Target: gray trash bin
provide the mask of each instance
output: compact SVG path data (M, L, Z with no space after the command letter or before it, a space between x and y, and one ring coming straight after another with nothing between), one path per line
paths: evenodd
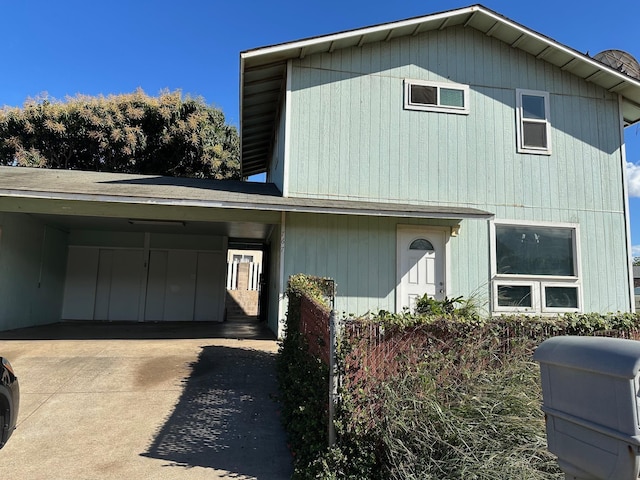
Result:
M640 472L640 399L639 394L640 342L613 338L565 336L552 338L543 342L536 350L534 358L540 365L547 438L549 451L558 457L558 462L567 479L586 480L637 480Z

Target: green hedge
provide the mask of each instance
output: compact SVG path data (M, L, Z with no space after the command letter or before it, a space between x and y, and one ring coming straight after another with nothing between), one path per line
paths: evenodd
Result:
M289 446L294 458L294 474L292 478L308 478L309 465L327 449L328 439L328 396L329 374L328 367L319 360L308 353L306 340L299 330L300 318L300 300L304 294L327 306L327 298L332 292L333 283L325 279L303 275L293 275L289 280L287 289L288 305L285 335L280 345L277 366L283 422L289 436Z
M295 479L375 480L482 479L559 480L563 478L554 458L547 452L537 364L531 361L531 353L544 339L558 335L604 335L636 338L640 329L640 316L628 314L569 314L553 318L518 316L482 318L469 309L456 309L455 313L436 315L395 314L384 312L364 318L351 319L339 351L339 363L343 378L336 421L338 439L335 448L327 448L327 367L307 354L305 342L297 330L300 295L307 294L318 300L326 298L325 280L304 276L290 278L287 334L281 345L279 360L279 376L284 409L284 418L295 460ZM366 363L364 359L370 352L370 339L356 332L380 331L384 341L397 350L392 360L377 366Z

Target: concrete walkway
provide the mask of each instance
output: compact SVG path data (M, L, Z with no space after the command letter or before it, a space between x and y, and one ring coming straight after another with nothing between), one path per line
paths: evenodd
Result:
M150 324L59 324L0 333L0 355L9 358L15 367L21 386L21 407L17 429L8 444L0 452L0 479L83 479L207 479L218 478L278 480L291 478L292 469L285 434L279 422L275 370L276 341L264 326L255 322L243 321L221 324L166 323Z

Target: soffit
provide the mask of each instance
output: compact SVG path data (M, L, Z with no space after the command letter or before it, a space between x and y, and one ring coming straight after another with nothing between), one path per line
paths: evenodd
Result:
M242 175L246 177L265 172L272 145L279 108L286 81L286 67L288 60L319 53L329 53L338 49L356 47L373 42L388 41L395 38L456 26L473 28L584 79L622 96L623 100L623 117L627 126L640 121L640 81L599 62L588 56L511 20L481 5L468 7L420 17L322 36L241 52L240 132L241 138Z

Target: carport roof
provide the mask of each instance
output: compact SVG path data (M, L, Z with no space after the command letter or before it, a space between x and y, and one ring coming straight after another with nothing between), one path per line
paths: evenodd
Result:
M127 203L145 205L164 205L194 207L203 207L266 211L344 214L367 216L387 216L411 218L443 218L452 219L475 218L490 218L494 216L489 212L473 208L452 206L414 205L358 201L284 197L274 184L223 180L195 179L146 175L46 169L1 166L0 171L0 197L28 198L52 200L89 201L108 203Z

